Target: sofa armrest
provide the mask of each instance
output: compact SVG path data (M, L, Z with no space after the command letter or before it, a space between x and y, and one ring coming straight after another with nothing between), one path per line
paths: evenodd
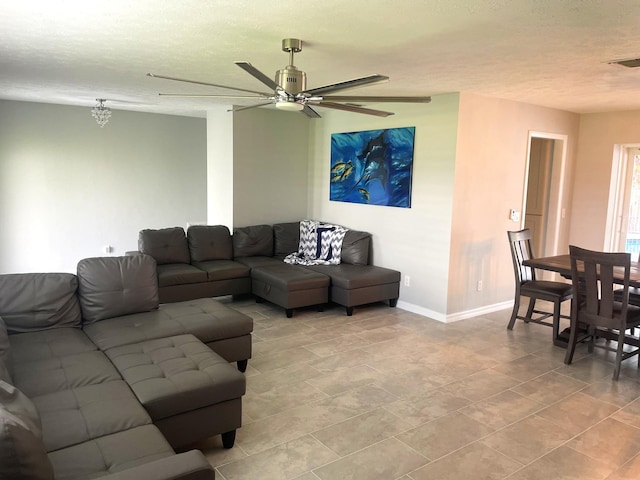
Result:
M215 479L215 472L202 453L198 450L192 450L187 452L164 458L101 477L101 480L211 480Z

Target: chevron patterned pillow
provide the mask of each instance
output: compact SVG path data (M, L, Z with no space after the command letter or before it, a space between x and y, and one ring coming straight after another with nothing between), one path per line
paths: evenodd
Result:
M287 263L306 265L335 265L340 264L342 244L347 229L339 225L327 224L311 220L304 220L300 222L300 240L298 252L287 256L284 260Z

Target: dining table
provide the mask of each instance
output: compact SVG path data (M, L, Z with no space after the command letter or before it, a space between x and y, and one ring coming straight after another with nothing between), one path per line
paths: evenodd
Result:
M571 263L569 254L560 255L524 260L523 265L532 267L538 269L554 272L559 274L567 279L571 279ZM632 260L630 272L630 287L640 288L640 264ZM615 275L616 271L614 269L614 280L618 280L621 284L623 281L623 269L618 269L619 275Z
M535 258L523 261L523 265L538 269L557 273L567 279L571 279L571 261L569 253L560 255ZM632 260L630 269L629 280L630 289L640 289L640 264ZM554 339L554 344L561 346L567 346L570 330L571 329L567 328L559 333L558 337ZM629 303L633 305L640 306L640 292L630 290L629 299ZM598 336L613 340L617 340L617 335L610 331L598 329ZM622 268L614 270L614 280L618 281L622 284L624 280L624 272ZM628 338L626 342L640 348L640 339L632 336Z

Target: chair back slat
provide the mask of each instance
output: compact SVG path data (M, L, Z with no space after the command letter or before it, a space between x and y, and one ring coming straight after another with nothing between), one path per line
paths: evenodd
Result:
M625 318L628 305L629 277L630 269L630 253L620 253L597 252L570 245L571 270L574 304L574 312L580 322L611 328L621 328L620 319ZM615 302L614 291L622 287L622 302ZM623 272L623 282L614 279L617 270Z
M521 285L526 282L531 281L536 279L535 274L535 270L530 267L523 265L523 262L534 258L532 253L531 240L531 233L529 229L525 229L518 231L507 231L510 244L512 258L514 270L518 284Z
M613 265L608 265L600 264L600 283L601 287L600 294L600 315L612 318L614 309L614 276L613 274L614 270Z

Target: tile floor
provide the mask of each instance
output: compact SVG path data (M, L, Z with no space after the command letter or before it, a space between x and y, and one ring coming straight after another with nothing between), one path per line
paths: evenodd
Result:
M223 450L218 437L196 445L216 468L216 478L224 480L255 479L341 480L508 479L512 480L587 479L629 480L640 478L640 375L635 357L625 362L619 383L611 380L613 369L610 354L597 349L594 355L587 355L586 347L579 345L572 366L563 365L564 350L551 344L551 328L518 322L512 332L506 330L510 310L447 324L382 304L357 309L351 318L334 306L320 313L313 310L296 311L289 320L282 309L247 299L229 305L255 318L254 353L247 370L247 393L243 399L244 421L233 449Z

